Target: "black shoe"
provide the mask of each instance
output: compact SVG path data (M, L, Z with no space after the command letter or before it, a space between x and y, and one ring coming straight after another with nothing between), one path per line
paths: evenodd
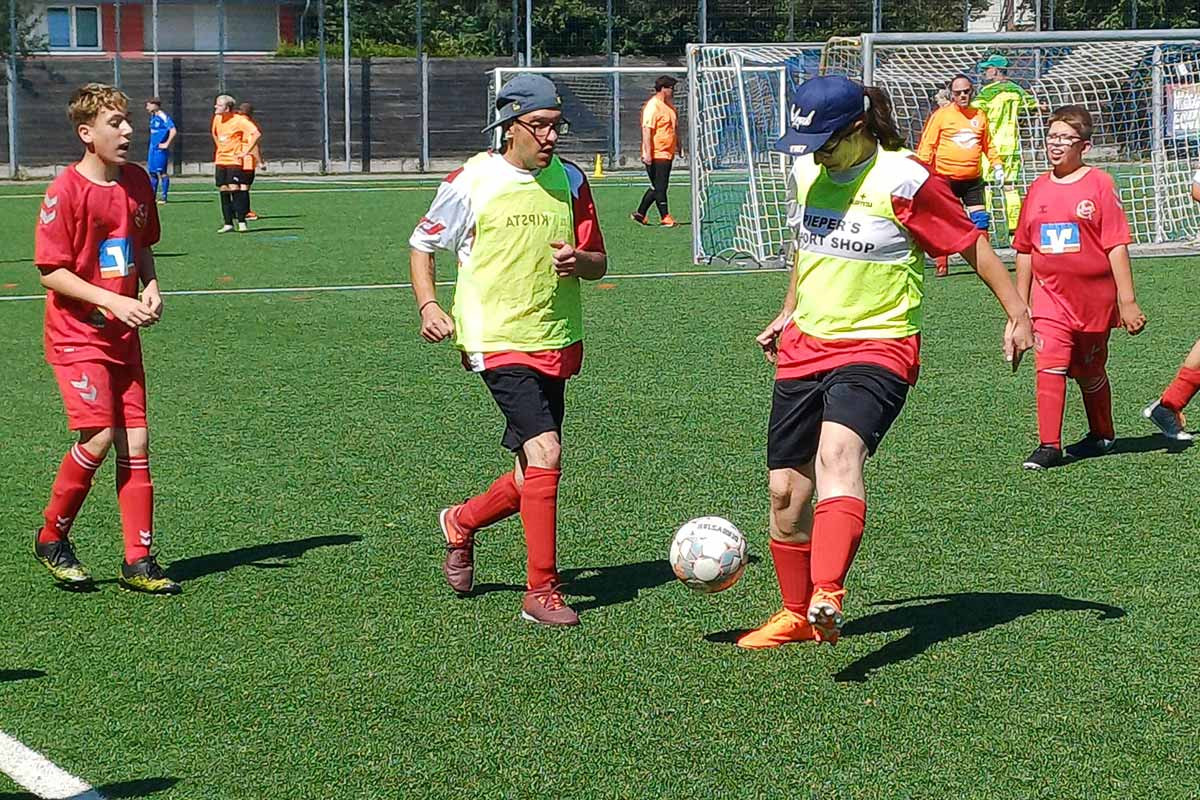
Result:
M1103 438L1089 432L1085 437L1078 442L1067 447L1065 452L1073 458L1078 459L1092 458L1106 455L1111 452L1115 444L1115 440Z
M75 587L82 587L92 584L92 577L89 571L76 557L69 536L55 542L39 543L37 539L39 531L35 531L34 553L37 561L43 565L60 584Z
M1027 459L1023 463L1022 468L1032 470L1044 470L1061 465L1063 460L1062 451L1058 448L1046 445L1039 445Z
M120 574L118 582L122 587L130 590L153 594L179 594L182 590L181 585L169 578L165 572L158 564L154 555L149 555L130 564L122 563Z

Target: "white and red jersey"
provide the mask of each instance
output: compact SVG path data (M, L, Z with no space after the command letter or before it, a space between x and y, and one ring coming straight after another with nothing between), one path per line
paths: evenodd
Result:
M439 187L433 202L412 233L408 244L415 250L431 254L438 250L455 252L460 266L470 264L477 230L477 218L462 167L449 174ZM464 366L474 371L514 365L530 366L549 376L563 378L576 374L582 363L582 341L561 349L525 351L517 350L500 350L464 355ZM575 164L562 160L570 190L571 214L574 236L573 246L580 251L605 253L605 246L594 201L584 172ZM481 162L479 156L467 163L473 169L487 169L494 180L528 181L534 173L519 169L493 151Z
M160 227L154 194L147 173L139 165L123 164L116 182L106 185L91 182L73 166L61 173L49 186L41 206L35 234L34 264L43 271L60 268L69 270L89 283L128 297L137 297L139 280L138 253L159 241ZM61 365L84 361L106 361L121 364L140 364L141 350L137 331L118 320L107 310L48 290L45 313L44 340L47 362Z
M966 215L961 203L953 193L946 178L932 173L928 165L911 156L893 161L887 174L891 211L903 232L886 225L870 225L861 236L873 236L869 241L876 253L895 254L908 248L904 237L910 237L919 248L931 256L944 256L965 250L986 233L978 229ZM887 369L913 385L918 381L920 362L920 333L898 338L822 338L804 333L794 324L788 324L778 341L777 379L804 378L851 364L873 364ZM867 161L848 170L830 175L838 184L848 184L857 180L875 162Z
M1112 177L1102 170L1092 167L1078 180L1068 183L1056 182L1049 171L1032 182L1023 204L1012 247L1019 253L1031 255L1033 275L1031 308L1033 319L1052 319L1075 331L1101 333L1119 325L1116 285L1107 253L1115 247L1131 243L1130 228Z
M456 185L455 180L462 172L461 167L448 175L440 185L432 204L417 226L409 240L410 247L422 252L431 253L440 250L456 253L460 262L466 263L469 259L475 231L475 217L472 211L469 196L460 184ZM570 181L575 235L574 248L590 252L606 252L593 197L584 172L575 163L562 159ZM510 170L515 176L530 174L509 163L499 153L490 153L497 168Z

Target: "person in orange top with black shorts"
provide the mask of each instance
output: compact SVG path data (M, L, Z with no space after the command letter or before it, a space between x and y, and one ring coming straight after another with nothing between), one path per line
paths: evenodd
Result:
M981 156L986 153L989 163L999 164L989 134L987 115L983 110L969 106L975 90L969 77L959 74L951 80L948 86L951 102L931 114L922 133L917 152L918 159L929 165L933 172L947 179L953 192L963 203L971 220L980 230L987 231L990 226L990 215L985 208L984 187L981 171ZM935 259L937 277L948 275L948 257L942 256ZM1002 181L1002 169L997 165L998 177Z
M238 113L251 121L260 132L259 138L249 152L243 159L242 167L245 174L245 182L242 187L242 191L246 193L246 221L258 220L258 215L250 208L249 194L250 188L254 183L256 171L260 166L265 170L265 162L261 153L261 131L255 118L253 106L250 102L242 102L238 108Z
M673 103L673 91L678 80L665 74L655 80L655 93L643 107L641 157L651 182L651 188L646 191L638 208L630 217L642 226L647 224L646 215L652 203L658 206L662 226L673 227L677 224L669 214L667 192L673 160L678 151L677 122L677 112Z
M243 159L255 148L261 133L250 119L234 111L235 99L228 95L221 95L216 98L212 126L212 135L215 147L214 163L216 184L220 191L224 224L217 233L226 233L234 230L234 217L237 217L237 230L244 233L247 229L246 216L249 210L249 196L243 189L247 185Z

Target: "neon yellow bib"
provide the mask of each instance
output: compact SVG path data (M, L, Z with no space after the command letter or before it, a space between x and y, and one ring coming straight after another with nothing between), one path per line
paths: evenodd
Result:
M897 220L891 200L897 172L908 168L900 162L911 154L906 151L878 151L872 164L854 180L845 184L834 183L824 168L816 164L811 156L796 160L789 181L794 204L789 207L788 218L796 246L797 304L793 319L803 333L822 339L880 339L903 338L920 332L924 257L908 232Z
M553 270L550 242L574 242L571 195L568 174L557 156L535 176L515 173L506 163L485 152L468 160L458 180L464 180L476 222L473 245L469 257L460 265L453 307L457 347L470 354L513 350L529 352L564 348L582 339L583 333L579 278L559 278Z

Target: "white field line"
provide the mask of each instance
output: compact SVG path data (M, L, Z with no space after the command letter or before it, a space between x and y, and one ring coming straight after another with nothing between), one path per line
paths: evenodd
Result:
M293 287L274 287L166 291L162 294L169 296L199 296L339 292L406 289L411 288L411 283L391 283L385 284L344 285ZM788 271L780 268L756 268L754 269L704 270L618 275L607 275L601 281L618 280L655 279L690 277L725 276ZM45 294L30 295L0 296L0 302L8 302L44 300ZM440 281L437 286L454 286L454 281Z
M101 794L84 781L62 770L43 756L25 746L17 740L0 731L0 769L21 787L39 797L48 800L104 800Z

